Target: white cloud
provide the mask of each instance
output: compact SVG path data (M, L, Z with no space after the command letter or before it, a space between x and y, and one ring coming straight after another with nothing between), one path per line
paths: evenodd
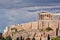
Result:
M38 10L39 9L45 9L56 8L60 8L59 4L58 6L37 6L27 7L16 9L12 8L14 9L2 9L2 12L6 13L4 14L6 15L3 17L8 17L9 23L8 21L9 26L10 24L14 24L18 22L23 23L23 22L27 22L35 20L38 20L38 14L36 14L42 11L50 12L49 11L51 12L52 10L47 11L49 10ZM30 12L27 10L33 10L31 11L35 10L37 10L39 11ZM53 12L59 12L60 10L53 10Z
M53 14L56 15L60 15L60 13L56 13L58 14Z
M60 6L36 6L34 7L27 7L19 9L3 9L2 12L4 10L6 15L10 21L10 22L18 20L26 20L30 18L32 21L32 18L35 14L37 17L37 13L41 12L42 10L40 11L29 12L28 10L34 10L43 9L56 8L60 8ZM59 12L60 10L55 10L52 12L56 11L54 12ZM43 10L44 11L48 12L47 11L49 10Z
M43 9L55 8L60 8L60 5L56 6L39 6L29 7L21 8L24 10L32 10Z
M26 2L27 0L26 1L23 1L23 0L0 0L0 13L1 15L0 15L0 22L1 24L4 24L5 26L7 25L17 24L17 23L24 23L24 22L29 22L29 21L37 20L38 19L38 14L37 13L41 12L41 11L46 11L46 12L49 11L49 12L60 12L60 9L59 10L42 10L42 9L50 9L50 8L60 8L60 3L57 4L49 4L49 6L46 4L43 5L43 6L41 6L44 3L40 4L40 3L35 3L35 2L32 2L32 3L30 2L28 3L28 2ZM30 12L28 10L31 10L35 12ZM38 11L34 11L34 10L38 10ZM44 5L47 5L47 6L44 6ZM40 11L39 9L41 9ZM2 25L0 25L1 27ZM4 21L4 20L6 20ZM5 25L5 24L7 24ZM5 21L6 21L6 22Z
M21 9L12 10L14 9L10 10L12 9L3 9L2 12L4 12L5 15L1 17L8 18L3 20L8 20L8 23L6 22L7 25L15 24L19 22L21 23L26 22L33 21L34 20L38 20L36 19L32 19L35 17L36 18L37 17L35 12L31 12L25 11Z

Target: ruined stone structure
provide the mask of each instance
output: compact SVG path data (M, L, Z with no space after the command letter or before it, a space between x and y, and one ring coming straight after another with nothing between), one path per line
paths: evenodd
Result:
M3 35L4 37L11 36L12 40L22 40L20 39L29 40L49 40L48 38L50 37L50 40L53 38L57 36L60 36L60 20L56 18L55 20L55 17L56 15L52 13L46 12L40 12L42 13L38 13L39 17L39 20L32 22L21 24L13 25L7 28L6 29ZM59 18L59 17L58 16L58 18Z

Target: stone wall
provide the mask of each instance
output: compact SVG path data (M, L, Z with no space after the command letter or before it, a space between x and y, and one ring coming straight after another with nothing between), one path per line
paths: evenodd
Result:
M34 29L38 30L42 29L46 31L46 28L49 27L53 29L53 30L57 30L55 29L58 28L59 25L59 31L60 29L60 20L37 20L39 21L32 22L21 24L16 25L14 26L10 26L10 28L6 33L6 35L10 35L8 34L12 35L12 30L10 29L15 28L18 30L16 31L27 30ZM8 33L7 34L7 32L8 32ZM59 33L59 35L60 35L60 34Z

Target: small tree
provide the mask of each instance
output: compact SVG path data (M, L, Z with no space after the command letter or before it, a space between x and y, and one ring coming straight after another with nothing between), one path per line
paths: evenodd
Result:
M56 28L56 36L58 36L58 28Z
M33 40L35 40L34 36L32 39Z
M21 35L20 40L23 40Z
M3 36L2 39L2 40L6 40Z
M48 34L47 40L50 40L50 35Z

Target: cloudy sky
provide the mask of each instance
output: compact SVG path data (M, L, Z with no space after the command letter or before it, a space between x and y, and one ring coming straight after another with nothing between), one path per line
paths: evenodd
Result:
M2 31L6 28L4 27L15 24L19 24L28 22L38 20L38 15L36 14L42 11L55 13L59 13L60 11L60 0L0 0L0 32L4 32Z

